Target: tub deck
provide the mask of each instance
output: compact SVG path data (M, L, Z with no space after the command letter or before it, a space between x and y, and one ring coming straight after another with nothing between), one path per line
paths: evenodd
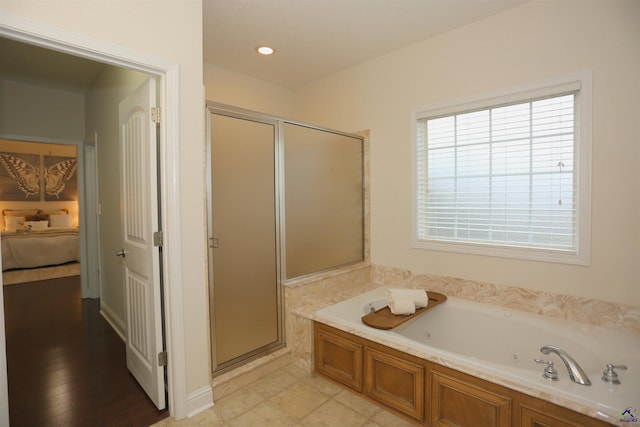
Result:
M385 295L389 285L365 293L317 311L313 316L314 320L416 356L475 376L617 425L630 425L621 421L621 413L628 408L634 410L640 407L640 335L603 328L568 320L547 317L491 305L450 298L443 304L391 331L375 329L362 324L361 318L373 306L376 310L386 305ZM540 347L549 344L557 345L571 355L583 368L592 382L591 387L570 382L565 366L556 355L544 355L539 352ZM600 379L607 363L626 364L629 370L619 372L621 385L610 385ZM542 377L543 367L533 361L537 358L553 360L561 380L552 382Z

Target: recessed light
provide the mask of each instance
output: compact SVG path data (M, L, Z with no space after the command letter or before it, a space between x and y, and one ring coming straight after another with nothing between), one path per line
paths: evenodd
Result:
M264 55L266 56L271 55L275 52L274 49L268 46L258 46L260 47L256 47L256 50L259 54Z

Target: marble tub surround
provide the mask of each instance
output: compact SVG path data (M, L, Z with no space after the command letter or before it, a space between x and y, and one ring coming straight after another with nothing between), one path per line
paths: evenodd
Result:
M371 265L368 263L360 263L316 274L308 277L286 282L284 286L286 290L287 303L291 303L290 307L299 310L309 307L326 304L330 304L335 301L339 301L356 293L363 292L363 289L368 288L376 287L381 285L371 281Z
M633 334L613 331L580 323L451 297L440 311L428 312L407 326L387 331L368 327L360 321L364 308L370 302L384 300L389 285L359 295L316 312L314 320L370 341L473 376L590 416L615 425L624 425L619 414L627 407L635 407L640 385L638 379L640 339L635 339ZM563 346L567 346L572 354L577 355L592 381L592 386L579 385L570 381L563 366L557 366L561 381L551 382L542 378L540 367L531 361L540 345L544 344L548 338ZM599 375L610 357L628 365L629 369L621 375L621 385L611 386L601 381ZM448 338L446 333L435 328L432 340L425 342L411 337L417 334L422 337L421 330L433 320L440 326L443 320L451 325L453 335ZM499 344L481 338L496 332L506 339ZM503 326L490 326L504 317L511 320ZM466 332L470 326L463 325L468 319L476 330ZM518 357L512 360L505 356L512 352ZM527 337L518 339L521 329ZM478 351L475 355L470 345ZM465 338L465 333L472 334Z
M370 185L371 181L370 174L371 169L370 148L370 130L364 130L355 133L364 138L363 143L363 201L364 207L363 219L364 261L369 263L371 259L370 230L370 212L371 200Z
M285 317L287 346L291 351L292 362L299 367L310 372L313 368L313 357L312 353L313 331L312 318L317 310L380 286L370 281L371 271L370 263L362 263L287 282L285 286Z
M500 306L547 316L571 320L626 332L640 333L640 307L551 293L515 287L501 286L489 283L444 276L425 274L415 274L408 270L361 263L290 281L285 284L285 314L287 345L291 351L292 363L308 371L312 371L313 363L312 347L313 337L312 321L316 311L354 296L382 286L389 285L401 288L419 288L441 293L448 297L452 297Z
M448 297L455 297L467 300L501 306L518 310L554 317L572 320L597 326L635 333L640 333L640 307L604 301L508 286L501 286L494 284L451 277L427 274L415 274L408 270L372 265L371 270L371 281L380 285L392 285L401 287L420 288L442 293Z

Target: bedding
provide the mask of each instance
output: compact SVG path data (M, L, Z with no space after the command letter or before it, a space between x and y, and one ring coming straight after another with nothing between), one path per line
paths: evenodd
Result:
M16 230L24 228L24 221L25 221L24 217L20 216L5 216L4 219L5 226L5 230L8 231L15 232Z
M13 269L32 268L63 264L80 260L79 253L79 233L77 228L59 227L52 227L39 229L33 228L31 232L15 231L8 231L2 232L1 239L2 261L2 271Z
M61 209L51 209L47 210L39 209L31 209L23 210L5 209L2 211L4 223L4 231L10 231L23 230L27 228L37 228L60 227L62 226L67 227L71 227L71 217L67 208Z

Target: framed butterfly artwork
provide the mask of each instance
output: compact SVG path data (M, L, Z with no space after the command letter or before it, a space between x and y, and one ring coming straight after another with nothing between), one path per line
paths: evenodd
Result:
M11 201L37 201L41 200L41 156L37 154L7 153L0 153L0 200Z
M78 201L77 168L77 159L71 157L51 156L36 154L14 153L4 153L0 154L0 200L7 201Z
M77 168L77 158L54 156L47 156L43 156L44 162L43 166L44 176L44 201L78 201Z

